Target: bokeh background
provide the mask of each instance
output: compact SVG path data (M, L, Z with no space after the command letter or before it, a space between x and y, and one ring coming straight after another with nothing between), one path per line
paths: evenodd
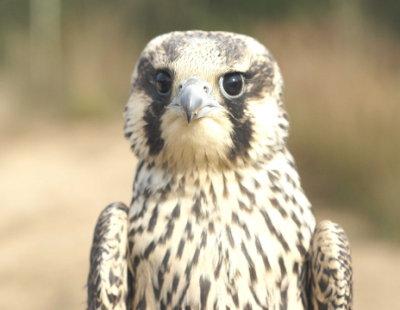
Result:
M285 96L291 122L290 147L296 158L305 189L313 203L318 218L330 218L341 223L347 231L352 243L355 274L355 309L399 309L400 211L400 2L393 0L301 0L297 1L277 0L174 0L166 1L144 0L0 0L0 309L84 309L89 249L95 222L100 210L111 201L129 201L135 160L122 136L122 109L128 97L130 75L138 55L146 42L156 35L174 30L197 29L234 31L254 36L268 47L280 64L286 83Z

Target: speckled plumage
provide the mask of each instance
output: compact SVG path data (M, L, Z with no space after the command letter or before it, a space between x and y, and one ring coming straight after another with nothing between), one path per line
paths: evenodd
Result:
M310 204L303 192L293 159L286 147L288 123L282 100L282 78L277 64L266 48L250 37L224 32L189 31L169 33L153 39L142 52L132 78L132 92L125 111L125 133L139 161L134 182L133 196L128 215L110 220L111 211L125 208L119 204L112 205L101 215L96 228L91 258L91 268L89 276L89 309L351 309L351 264L347 238L339 227L326 221L319 224L315 232L315 221ZM238 73L244 83L240 94L231 95L227 93L224 82L227 74ZM172 80L167 93L158 85L157 74L161 72ZM115 243L119 244L120 252L107 260L98 260L102 253L108 253ZM115 231L114 222L121 222L118 238L103 231ZM116 272L128 267L127 273ZM104 290L113 296L105 297ZM112 303L117 299L125 303Z

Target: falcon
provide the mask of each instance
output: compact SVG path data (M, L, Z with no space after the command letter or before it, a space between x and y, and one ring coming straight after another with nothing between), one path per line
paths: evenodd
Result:
M329 220L316 224L310 203L303 192L293 158L287 148L288 120L283 103L283 81L278 65L267 49L252 37L226 32L187 31L164 34L150 41L141 54L133 73L131 94L124 113L124 132L138 161L133 187L133 197L129 207L121 203L112 203L100 215L96 226L91 250L88 283L88 309L266 309L270 310L299 309L352 309L352 279L351 256L348 240L342 228Z

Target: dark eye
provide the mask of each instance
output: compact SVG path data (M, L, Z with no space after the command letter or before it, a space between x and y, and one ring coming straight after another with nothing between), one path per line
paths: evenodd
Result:
M221 86L223 92L226 93L227 97L237 97L242 94L243 87L243 83L244 85L242 74L241 74L237 72L232 72L234 73L228 73L223 76L220 81L220 88Z
M171 77L169 73L165 71L160 71L156 73L156 75L155 80L157 89L159 93L164 95L168 93L170 91L172 83L172 81Z

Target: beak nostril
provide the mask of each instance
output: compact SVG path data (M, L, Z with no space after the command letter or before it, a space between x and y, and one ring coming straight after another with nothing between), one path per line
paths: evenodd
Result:
M222 109L222 107L215 99L212 95L212 86L208 83L197 78L191 78L178 84L176 90L177 93L169 106L177 110L179 114L184 115L188 123L195 119L206 117L212 112Z
M204 84L203 87L203 89L206 94L210 94L211 92L211 86L208 84Z

